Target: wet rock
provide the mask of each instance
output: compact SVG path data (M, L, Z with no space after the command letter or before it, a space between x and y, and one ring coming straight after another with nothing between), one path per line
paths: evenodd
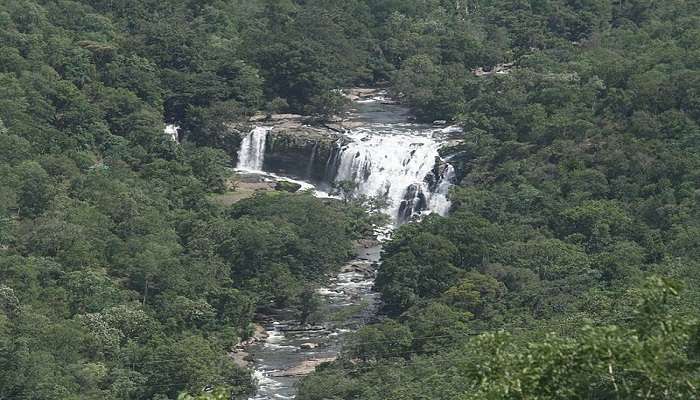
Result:
M431 123L435 126L443 126L447 125L447 121L445 120L436 120Z
M303 125L282 124L273 126L267 137L265 153L265 170L276 173L301 177L308 179L326 180L328 173L327 169L333 156L338 150L339 146L349 141L342 133L328 128Z
M370 278L374 277L376 271L373 264L368 261L363 262L356 262L346 265L341 268L341 273L355 273L360 274L363 278L352 278L351 281L356 283L364 280Z
M353 129L364 126L366 124L360 121L346 120L341 121L326 123L322 126L334 132L338 133L343 134Z
M309 342L308 343L304 343L300 345L300 349L307 350L309 350L317 348L319 346L317 343L313 343Z
M382 92L382 89L370 88L349 88L343 90L344 96L352 101L355 101L373 97L376 96Z
M373 238L362 238L364 239L359 239L356 243L358 247L365 249L368 249L377 246L380 242Z
M282 332L304 332L308 331L313 332L326 330L324 326L316 326L306 325L304 326L293 326L279 327L278 330Z

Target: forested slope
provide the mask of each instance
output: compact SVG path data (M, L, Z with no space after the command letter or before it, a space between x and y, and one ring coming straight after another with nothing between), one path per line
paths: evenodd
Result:
M46 0L0 0L0 399L129 399L174 398L181 390L197 391L209 383L240 394L249 388L249 374L234 368L224 351L249 332L255 309L296 303L305 285L347 257L351 240L365 228L355 220L364 213L302 195L263 195L224 210L208 201L210 193L223 191L237 138L226 134L225 124L258 110L330 116L343 106L333 89L354 85L384 85L421 120L451 119L465 128L462 144L444 151L459 173L451 215L401 227L387 246L377 282L389 321L361 330L343 358L302 383L301 399L482 398L698 398L698 264L700 244L700 129L700 5L697 1L449 0L64 1ZM181 125L181 145L162 134L165 122ZM473 69L513 63L505 73L476 76Z
M353 80L353 64L338 65L324 49L347 53L355 44L342 47L343 29L325 39L339 44L306 43L302 37L279 33L279 29L324 29L324 24L335 26L329 15L325 21L284 23L284 3L274 2L105 1L101 2L0 0L0 399L129 399L174 398L183 390L199 391L206 385L220 385L238 394L250 391L250 373L236 368L227 353L235 343L251 334L253 312L274 306L296 305L305 288L350 255L351 243L363 229L364 212L314 199L310 194L257 196L225 210L209 202L209 193L224 191L236 140L222 139L220 125L284 95L290 110L300 110L342 79ZM182 145L163 133L165 121L183 126ZM278 58L288 60L288 65L269 64ZM314 56L327 70L312 62ZM286 35L288 44L276 41Z
M696 2L572 2L568 1L512 2L467 2L468 14L413 9L389 16L387 31L400 21L404 40L397 48L407 53L393 79L393 91L425 118L453 118L465 128L464 143L444 152L458 169L462 183L452 192L453 208L448 218L430 217L419 223L402 226L386 246L377 282L389 319L384 323L362 329L346 350L346 357L304 381L300 399L509 399L514 398L563 399L698 398L698 252L700 236L700 129L700 41L700 5ZM473 56L451 36L459 32L483 31L482 53ZM468 69L486 63L514 63L505 73L476 76Z

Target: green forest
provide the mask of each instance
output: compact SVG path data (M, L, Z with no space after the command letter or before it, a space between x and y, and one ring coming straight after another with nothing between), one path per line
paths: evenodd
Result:
M254 313L274 307L303 307L311 289L352 256L353 242L367 235L376 219L359 203L316 198L309 192L268 191L225 207L211 199L226 189L240 138L226 134L226 125L261 111L306 114L322 120L343 112L347 105L336 89L351 87L385 87L421 121L445 120L463 127L462 141L441 151L456 168L458 183L450 192L452 207L447 218L434 215L398 228L384 248L376 285L383 301L382 321L352 334L337 361L323 365L299 384L299 400L482 399L700 399L700 0L0 0L0 400L129 400L193 398L206 386L218 389L204 398L246 398L254 388L249 371L235 366L226 351L253 334ZM166 123L181 126L179 144L163 133Z

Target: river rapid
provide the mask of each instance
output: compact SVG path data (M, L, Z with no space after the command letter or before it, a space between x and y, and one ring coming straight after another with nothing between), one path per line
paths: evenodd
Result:
M245 348L252 362L258 392L249 400L293 399L300 379L321 363L334 360L342 350L344 336L374 319L380 304L379 294L373 291L374 278L380 262L381 242L394 227L430 213L447 214L450 204L447 195L454 178L454 168L439 157L438 150L457 129L450 127L437 127L409 122L410 115L404 107L391 104L380 93L356 101L351 119L353 128L346 132L347 141L339 146L326 162L329 181L313 184L290 177L282 177L263 171L267 135L271 129L264 126L255 127L242 141L236 170L249 174L259 174L272 179L296 180L305 189L316 190L317 196L328 196L333 182L353 181L357 187L358 194L369 196L380 196L389 201L385 211L391 218L392 224L377 231L377 241L367 241L357 246L355 258L342 268L338 274L330 278L326 286L316 291L324 301L311 325L302 325L295 321L291 310L280 310L265 322L263 339Z
M300 326L298 321L285 319L283 311L265 326L266 339L251 346L247 350L254 360L254 376L257 386L257 394L250 400L285 399L293 399L296 392L296 383L305 375L313 371L314 367L323 362L333 361L342 349L343 335L356 330L373 319L379 304L379 295L372 290L375 269L372 265L379 261L381 247L377 245L366 248L362 247L357 249L356 259L329 281L327 286L316 290L324 302L319 311L319 318L312 321L313 325Z

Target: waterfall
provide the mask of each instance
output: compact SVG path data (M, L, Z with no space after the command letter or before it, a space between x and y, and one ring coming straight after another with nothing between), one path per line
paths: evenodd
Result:
M353 141L341 149L339 164L335 178L335 182L350 180L356 183L358 194L369 196L382 196L390 202L387 212L398 223L405 222L413 216L426 212L435 212L443 215L447 213L450 205L447 195L454 178L454 169L440 158L438 151L441 145L434 137L435 131L430 129L417 129L416 126L396 124L375 125L356 129L348 135Z
M455 180L454 168L439 156L439 150L449 135L455 133L453 127L441 129L405 122L401 109L397 108L390 111L380 108L376 115L366 111L359 113L364 120L361 126L346 132L325 160L320 160L321 148L318 142L314 143L310 153L301 168L297 165L289 165L291 159L268 160L268 169L275 162L281 165L283 171L297 171L297 179L310 179L317 164L320 168L325 162L324 181L328 183L350 181L356 184L356 194L370 197L379 196L387 200L389 204L385 211L396 225L428 213L447 214L450 208L449 191ZM253 129L243 138L238 155L237 169L258 172L263 172L267 137L272 128L260 126Z
M449 212L451 204L448 196L449 194L449 190L455 182L456 178L454 167L450 164L444 163L437 176L437 184L431 192L430 202L431 210L441 215L445 215Z
M318 142L314 142L311 153L306 172L306 177L307 179L311 179L316 158L319 147L319 143Z
M237 168L243 170L262 171L264 160L267 135L271 128L272 127L256 127L242 140L238 156L238 161Z
M179 135L180 127L176 125L172 124L167 124L164 130L165 135L169 138L173 140L174 142L179 143Z
M336 147L332 150L330 155L326 163L324 175L324 180L327 182L334 182L336 177L340 162L339 155L342 151L342 140L340 140L336 143Z

